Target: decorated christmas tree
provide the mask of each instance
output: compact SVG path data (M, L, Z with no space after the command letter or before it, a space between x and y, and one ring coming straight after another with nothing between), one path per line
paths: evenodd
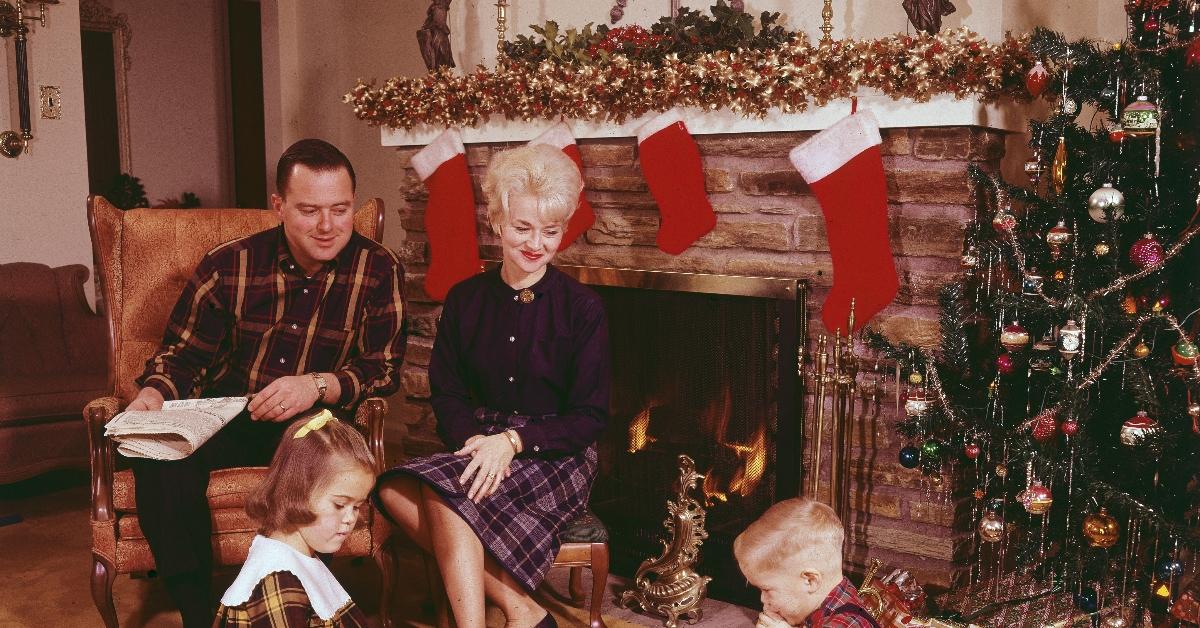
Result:
M1194 549L1200 544L1200 377L1195 340L1200 318L1200 247L1193 244L1200 226L1200 36L1200 10L1196 1L1136 0L1127 4L1128 37L1118 44L1066 40L1055 32L1035 30L1029 48L1039 61L1027 75L1028 92L1052 104L1051 114L1029 124L1033 156L1023 167L1028 180L1004 182L997 173L973 169L981 211L965 236L961 280L943 289L942 347L935 353L870 336L870 343L901 363L906 412L897 429L906 440L899 462L935 478L950 473L973 502L972 591L989 591L993 602L1005 596L995 582L1019 577L1061 594L1079 610L1094 611L1108 625L1130 625L1146 612L1165 614L1186 592L1198 568ZM1028 616L1013 613L1003 625L1026 623Z

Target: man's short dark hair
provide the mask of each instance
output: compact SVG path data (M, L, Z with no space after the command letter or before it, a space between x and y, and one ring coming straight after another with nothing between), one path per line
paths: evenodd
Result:
M301 165L318 172L345 169L349 175L353 191L356 185L355 172L349 160L338 148L323 140L312 138L306 138L293 143L280 157L277 165L276 188L278 195L284 196L295 165Z

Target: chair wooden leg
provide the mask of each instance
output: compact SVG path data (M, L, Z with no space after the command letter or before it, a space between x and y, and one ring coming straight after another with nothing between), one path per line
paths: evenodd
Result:
M582 567L571 567L569 574L569 591L570 597L574 604L581 607L585 599L585 593L582 584Z
M393 628L392 607L394 600L393 592L395 569L395 554L391 537L380 546L374 554L374 558L381 575L381 592L378 613L381 628Z
M591 568L593 581L590 605L590 628L607 628L601 615L601 608L605 597L605 593L609 571L609 549L607 543L592 543L591 548Z
M102 618L106 628L118 628L119 624L112 595L112 587L115 576L115 566L93 554L93 567L91 577L91 591L94 602Z

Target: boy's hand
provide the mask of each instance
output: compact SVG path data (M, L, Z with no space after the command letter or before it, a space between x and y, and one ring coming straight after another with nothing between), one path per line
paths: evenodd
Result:
M772 613L768 612L759 613L755 626L757 628L790 628L790 624Z

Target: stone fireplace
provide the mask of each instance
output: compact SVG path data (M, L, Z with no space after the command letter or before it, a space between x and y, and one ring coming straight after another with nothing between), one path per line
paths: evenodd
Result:
M560 265L803 281L804 318L795 326L810 351L816 334L824 332L819 309L831 285L832 269L820 206L787 160L787 151L813 134L810 130L695 135L703 157L709 197L719 217L715 229L677 257L665 254L654 246L659 214L639 170L634 137L580 139L587 194L598 216L590 231L555 260ZM892 244L901 285L898 297L870 323L892 338L924 346L938 344L937 290L958 271L963 227L976 212L975 198L965 170L969 162L997 171L1004 151L1004 132L976 125L967 116L959 126L894 126L882 129ZM906 567L923 583L945 588L966 579L970 496L951 490L932 498L919 472L902 469L896 460L901 443L894 430L893 380L881 404L860 403L852 420L850 566L860 572L869 558L881 558L888 567ZM801 440L784 444L768 418L761 436L756 427L715 428L738 393L717 386L715 395L693 400L688 411L705 430L725 432L725 443L693 455L702 473L720 457L736 462L731 470L716 472L706 494L716 513L732 502L754 502L750 510L798 493L780 446L803 452L803 473L811 474L812 453L803 435L812 435L812 399L798 399L787 412L801 422L794 432ZM401 164L400 182L407 202L397 213L407 236L399 252L407 268L410 338L404 374L404 401L397 400L389 428L391 438L402 441L408 457L441 450L430 408L427 367L440 305L429 300L422 287L429 251L424 231L425 191L408 162L424 139L396 148ZM614 418L606 437L612 463L626 466L669 444L655 431L675 420L643 403L633 411L621 407L614 391ZM483 203L478 183L491 155L509 145L507 141L463 135L478 200ZM605 500L633 471L622 469L598 480L592 504L604 517ZM749 461L761 459L774 448L772 479L748 489ZM480 204L478 230L483 257L499 260L499 243L486 225ZM657 290L630 296L623 287L598 286L607 305L630 298L657 298ZM760 299L764 320L782 320L794 312L780 312L780 300ZM718 556L706 575L740 581L742 577ZM668 471L645 479L645 490L662 492L674 476ZM766 351L777 361L781 345L777 334ZM659 363L660 369L679 369L678 358ZM723 554L715 539L701 551ZM734 318L752 326L753 314L738 314ZM656 526L662 524L663 502L654 511ZM615 559L616 573L632 574ZM657 555L656 543L641 558ZM778 426L788 418L778 411ZM747 338L759 332L745 328Z

